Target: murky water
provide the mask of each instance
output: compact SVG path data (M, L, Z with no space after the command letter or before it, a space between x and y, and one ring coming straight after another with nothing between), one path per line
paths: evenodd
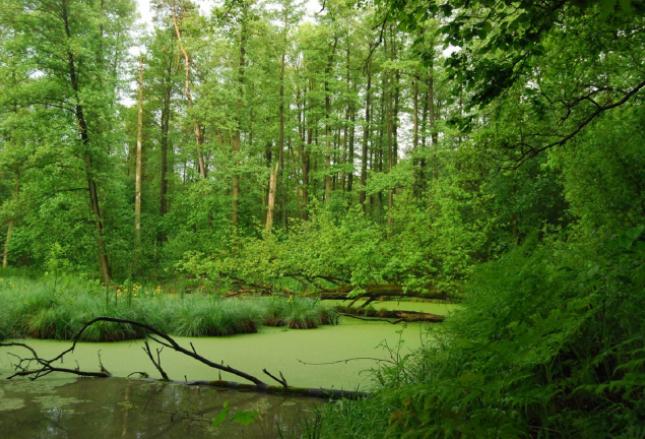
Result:
M177 341L188 348L191 341L200 354L212 360L223 361L233 367L261 377L263 367L275 373L282 371L291 385L305 387L322 387L352 389L369 387L371 380L369 373L364 372L377 364L374 359L388 359L389 353L382 347L386 344L394 349L400 344L403 353L416 349L421 345L424 333L432 326L422 324L394 325L384 322L366 322L345 317L340 325L322 327L310 330L296 330L280 328L263 328L258 334L247 334L224 337L185 338L177 337ZM80 343L74 353L64 363L69 367L78 365L85 370L98 370L98 358L99 352L106 368L115 376L125 377L134 372L144 372L153 377L158 377L158 373L144 353L141 340L127 342L105 343ZM220 378L218 372L178 353L166 349L161 353L162 365L172 380L211 380ZM44 357L52 357L69 346L69 342L50 340L26 340ZM0 376L7 373L15 360L7 352L22 353L19 348L0 349ZM233 375L223 374L221 378L227 380L237 380ZM348 359L334 364L318 364Z
M244 438L279 437L278 427L290 438L303 428L305 417L320 400L276 396L124 379L131 372L144 372L155 378L158 374L142 350L143 341L113 343L81 343L65 363L69 367L79 366L83 370L98 370L99 353L106 368L117 378L105 379L77 379L52 375L36 382L0 380L0 439L71 438L165 438L240 437ZM212 360L220 361L270 381L262 372L263 367L276 374L282 372L292 386L355 389L369 389L371 382L369 370L378 364L377 359L387 359L391 355L387 348L407 353L433 338L426 336L432 325L418 324L392 324L385 322L367 322L344 317L340 325L308 330L295 330L279 328L263 328L259 333L220 337L175 339L188 348L191 341L199 353ZM218 372L191 359L166 349L161 353L162 365L172 380L210 380L220 378ZM46 340L25 340L44 357L52 357L69 346L69 342ZM26 354L18 348L0 348L0 378L6 377L16 360L7 353ZM226 405L229 411L220 425L213 427L212 421ZM223 374L221 379L241 381L232 375Z
M0 436L4 439L79 439L83 438L102 439L130 438L143 439L154 438L175 439L228 438L259 438L296 437L304 428L304 422L321 400L301 398L297 399L243 392L114 378L106 379L46 379L39 381L0 382Z

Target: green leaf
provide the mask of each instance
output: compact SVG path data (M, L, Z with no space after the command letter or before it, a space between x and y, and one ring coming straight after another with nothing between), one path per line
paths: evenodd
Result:
M212 420L211 425L216 428L223 424L226 420L228 416L229 412L229 404L227 400L225 403L224 401L223 407Z
M247 411L242 410L235 413L232 419L232 421L238 424L243 426L247 426L253 424L259 416L258 412L253 410Z

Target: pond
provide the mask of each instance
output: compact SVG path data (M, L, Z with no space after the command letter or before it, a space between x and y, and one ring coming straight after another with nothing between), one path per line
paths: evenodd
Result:
M55 379L48 378L34 382L20 381L0 384L0 437L10 439L25 439L48 438L56 439L95 438L156 438L173 439L230 438L234 437L257 438L294 437L305 428L305 420L311 416L315 406L321 404L320 400L301 398L289 398L245 392L186 386L181 384L151 382L118 378L102 379Z
M80 343L73 355L64 361L68 368L76 364L85 370L98 370L99 353L106 368L118 379L75 379L67 377L44 378L37 382L0 380L0 429L14 439L80 437L72 432L82 430L82 437L189 437L231 437L232 430L240 437L277 437L279 428L293 432L303 428L303 412L310 413L320 400L277 396L125 379L131 372L144 372L155 378L158 374L142 350L143 341L112 343ZM411 352L432 338L427 336L434 326L425 324L392 324L385 322L369 322L343 317L339 325L307 330L263 328L258 333L221 337L189 338L176 337L177 342L187 347L191 341L198 352L211 360L220 361L269 381L262 371L264 367L275 374L282 372L292 386L369 390L372 384L369 369L378 366L378 359L389 359L390 351ZM161 353L162 365L172 380L219 380L219 373L191 359L166 349ZM25 340L44 357L51 357L68 347L70 342L47 340ZM20 353L19 348L0 349L0 377L6 377L15 359L7 352ZM253 423L247 426L234 422L235 412L256 413ZM227 421L215 428L210 423L222 411L225 403L230 411ZM223 373L220 379L241 381L234 376Z

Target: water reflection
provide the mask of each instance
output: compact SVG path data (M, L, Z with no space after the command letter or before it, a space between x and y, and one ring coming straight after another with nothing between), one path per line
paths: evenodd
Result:
M157 438L179 439L222 438L274 438L279 436L278 429L287 437L295 437L303 427L303 421L321 401L302 398L285 398L277 396L155 382L113 378L109 379L50 379L33 382L27 381L0 381L0 437L10 439L134 438L138 439ZM225 420L214 427L213 421L227 407ZM246 413L245 423L240 421L244 417L234 415Z

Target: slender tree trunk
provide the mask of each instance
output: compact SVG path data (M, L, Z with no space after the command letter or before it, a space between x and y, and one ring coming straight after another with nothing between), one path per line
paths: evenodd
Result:
M351 48L348 42L347 51L347 64L346 79L348 90L348 96L349 100L347 110L347 119L345 132L347 147L347 155L346 160L350 166L346 176L346 191L351 192L353 188L353 182L354 172L353 167L355 150L354 152L355 122L355 115L356 111L354 105L354 99L351 92L356 88L351 86Z
M324 194L325 202L329 202L331 198L332 188L333 182L331 172L332 138L331 107L331 100L330 79L338 40L338 36L335 36L327 62L325 70L324 84L325 104L325 168L324 186L325 190Z
M427 103L429 123L431 134L432 143L433 147L437 145L438 141L438 132L436 128L437 115L436 112L434 92L434 75L432 62L428 70L427 87Z
M308 218L309 190L310 180L310 168L311 164L310 155L311 148L314 140L314 125L311 114L306 114L306 107L308 102L307 98L308 98L307 90L305 87L305 92L303 98L303 107L304 123L306 127L306 146L303 147L303 153L301 158L302 172L302 193L304 209L303 212L303 219L307 220ZM313 79L310 82L310 91L313 90Z
M9 256L11 241L13 233L14 225L14 220L10 219L7 224L7 229L6 236L4 244L3 252L2 267L7 269L9 262Z
M97 255L99 265L99 269L102 280L107 286L111 281L110 267L105 245L103 217L101 212L98 191L94 175L94 169L90 149L91 144L87 122L85 116L84 109L80 99L80 88L76 66L76 61L72 51L68 48L67 55L67 60L68 76L75 100L74 114L77 121L80 138L84 149L82 156L83 160L88 189L90 209L93 215L94 219L96 233ZM72 36L69 23L67 4L63 2L62 17L65 31L68 41L72 41Z
M170 59L167 68L165 72L163 96L161 112L160 135L160 179L159 202L159 209L160 217L163 218L168 211L168 164L170 117L171 110L170 106L171 102L172 86L172 59ZM165 233L161 232L158 235L158 242L163 243L166 238Z
M305 125L305 113L306 91L306 84L305 87L305 91L301 91L300 87L297 88L296 98L298 111L298 124L299 134L298 153L300 161L302 182L300 190L301 206L301 215L303 219L307 219L308 200L307 187L308 183L307 178L308 178L307 159L306 157L307 151L306 141L307 129Z
M365 105L365 123L363 133L361 156L361 168L360 181L361 187L359 195L359 202L363 207L363 211L366 212L365 204L366 198L366 187L368 163L368 151L370 135L370 127L371 121L370 117L371 105L371 87L372 81L371 60L368 60L366 70L367 79Z
M184 83L184 95L185 95L189 113L193 107L193 101L191 87L191 81L190 77L192 65L190 54L183 43L180 25L181 18L177 14L177 8L173 4L172 11L172 19L175 32L180 51L184 59L185 78ZM204 131L202 126L195 116L191 115L193 122L193 128L196 144L196 150L198 171L201 178L207 178L207 165L203 151L204 135Z
M271 233L273 225L275 207L276 191L280 164L277 160L270 174L269 186L269 190L267 202L267 213L265 227L265 231L267 235Z
M283 225L287 223L286 201L287 193L284 180L285 162L285 76L287 41L287 33L288 21L287 10L285 7L285 13L283 27L283 50L281 56L279 86L279 120L278 147L278 164L275 171L273 202L275 205L275 198L278 194L278 180L280 184L280 210ZM269 222L269 217L267 212L267 232L270 233L271 229ZM273 220L273 212L271 212L271 223ZM271 186L269 189L269 196L271 196ZM268 207L268 211L274 207Z
M144 61L141 57L139 68L137 106L137 123L136 146L135 173L135 204L134 208L135 212L135 255L139 254L141 250L141 215L142 193L143 152L143 106L144 92L143 88L144 72Z
M3 249L2 268L7 268L9 263L10 247L14 229L15 225L15 218L12 216L7 223L7 231ZM18 171L16 174L16 180L14 192L14 197L16 200L19 195L20 189L20 174Z
M391 93L393 102L389 106L391 112L389 118L390 120L389 125L390 129L388 142L390 145L388 171L389 173L398 161L398 128L399 122L398 118L400 93L400 73L397 69L394 74ZM387 221L390 228L393 226L394 200L395 189L390 189L388 195L388 216ZM391 57L394 62L397 58L397 37L395 28L392 26L391 31L392 42L391 40Z
M246 18L244 15L240 28L240 40L239 55L238 78L237 77L238 87L237 116L236 125L232 138L231 146L234 162L237 166L239 163L239 155L241 147L241 136L242 114L244 103L244 88L246 60L246 44L247 40L246 29ZM239 224L239 208L240 186L240 177L236 168L233 173L232 178L232 186L231 190L232 202L231 221L234 228L237 228Z
M419 143L419 122L418 118L419 98L419 76L416 72L412 80L413 84L413 111L412 115L413 131L413 151L416 151Z

